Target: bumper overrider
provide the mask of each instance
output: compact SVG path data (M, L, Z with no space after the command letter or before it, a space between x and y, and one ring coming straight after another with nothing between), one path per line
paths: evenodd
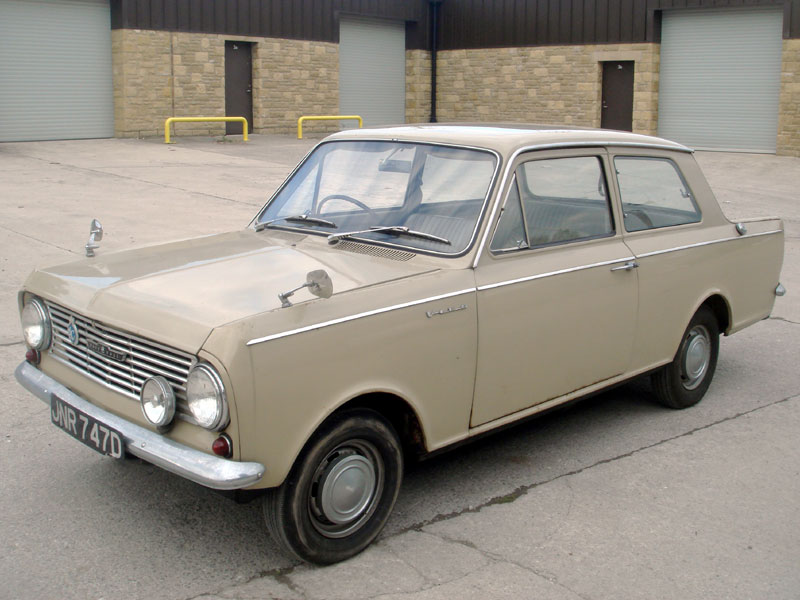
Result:
M233 461L202 452L171 440L122 418L94 405L45 374L25 360L15 370L15 378L27 390L48 404L54 394L65 403L119 432L123 439L125 451L170 472L210 488L222 490L233 490L247 487L259 481L264 476L265 466L259 463Z

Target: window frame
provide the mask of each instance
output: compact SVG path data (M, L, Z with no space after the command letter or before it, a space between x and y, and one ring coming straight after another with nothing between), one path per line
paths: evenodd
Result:
M617 188L612 185L609 168L613 165L606 147L595 147L587 149L571 149L564 151L548 152L542 156L536 156L545 152L534 150L521 154L511 166L511 180L503 196L499 214L495 221L487 244L488 254L493 257L513 256L520 252L543 249L572 244L589 242L600 239L609 239L622 234L617 222L622 218L617 213L618 208L614 196L617 192ZM606 233L538 244L531 244L525 205L522 196L518 174L519 170L524 164L535 161L568 159L570 158L594 158L598 161L603 181L605 193L605 205L608 212L610 231ZM516 186L520 204L520 210L527 246L517 248L497 249L491 247L493 243L514 186Z
M672 228L700 224L703 220L703 214L694 192L680 167L673 158L664 155L644 154L635 154L624 152L612 154L609 158L610 164L613 168L616 190L619 202L620 215L624 232L629 235ZM664 225L652 226L629 230L625 222L625 201L619 179L620 174L616 164L616 159L631 160L645 160L666 162L671 165L686 192L691 203L694 208L697 219L689 221ZM652 205L659 210L667 207Z

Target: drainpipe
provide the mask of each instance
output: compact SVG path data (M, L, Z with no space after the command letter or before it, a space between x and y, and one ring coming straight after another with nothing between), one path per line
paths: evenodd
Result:
M431 104L431 110L430 123L437 123L436 109L437 69L437 36L439 8L444 0L429 0L431 9L431 96L430 100Z

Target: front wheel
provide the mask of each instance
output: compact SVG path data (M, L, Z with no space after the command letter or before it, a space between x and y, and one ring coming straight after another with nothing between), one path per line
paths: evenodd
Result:
M303 560L319 564L335 563L357 554L369 545L381 531L391 513L401 485L403 466L402 448L393 427L380 415L370 410L358 410L335 416L320 428L304 449L286 480L281 486L268 492L264 504L266 525L272 536L285 550Z
M685 332L679 348L673 361L655 372L651 379L653 389L659 402L670 408L681 409L695 405L701 400L710 385L716 366L719 349L719 329L716 317L708 307L702 306L694 315Z

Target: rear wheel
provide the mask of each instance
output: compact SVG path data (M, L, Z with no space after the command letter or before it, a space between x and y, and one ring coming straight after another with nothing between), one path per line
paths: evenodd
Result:
M401 445L391 424L380 415L370 410L357 410L335 416L320 428L304 449L286 480L280 487L268 492L264 506L267 527L274 539L288 552L306 561L321 564L329 564L349 558L366 548L382 530L395 503L402 479L403 462Z
M702 306L695 314L685 332L674 360L654 373L651 379L653 389L658 400L667 407L678 409L686 408L697 404L705 394L711 382L716 366L719 348L719 329L716 317L708 307Z

